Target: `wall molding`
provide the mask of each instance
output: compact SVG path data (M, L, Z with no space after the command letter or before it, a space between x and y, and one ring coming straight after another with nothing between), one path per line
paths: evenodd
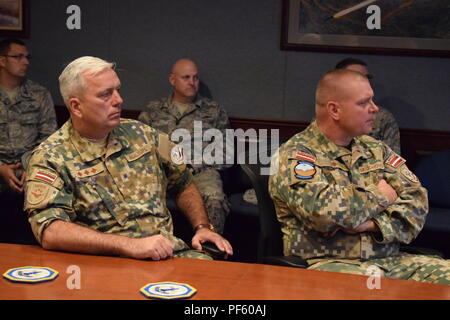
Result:
M450 150L450 131L441 131L420 129L404 128L400 128L400 133L402 156L407 160L409 168L414 168L421 157L430 153L443 150ZM279 120L271 119L246 118L237 117L229 117L232 129L254 129L258 131L260 129L279 129L279 137L281 141L286 140L307 127L309 123L305 121ZM70 117L66 107L61 105L56 105L55 107L58 120L59 127ZM136 110L122 109L122 117L125 118L137 119L141 110Z

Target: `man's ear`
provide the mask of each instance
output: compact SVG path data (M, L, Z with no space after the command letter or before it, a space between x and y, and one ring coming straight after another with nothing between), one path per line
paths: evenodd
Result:
M80 118L82 117L81 106L81 101L77 98L70 98L68 102L68 107L71 114L78 118Z
M0 56L0 67L4 67L3 68L5 67L6 57L2 56Z
M175 76L172 72L171 74L169 74L168 80L171 86L173 87L175 82Z
M341 107L339 103L334 101L329 101L327 104L326 109L327 107L327 111L331 118L335 120L339 120L340 119L340 115Z

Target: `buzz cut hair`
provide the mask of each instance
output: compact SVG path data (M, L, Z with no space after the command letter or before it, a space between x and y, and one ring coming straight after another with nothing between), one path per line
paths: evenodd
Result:
M106 61L96 57L88 56L84 56L74 60L66 66L59 77L59 86L61 95L66 105L68 105L68 101L72 98L80 94L85 87L85 81L84 77L87 75L94 76L108 69L114 70L116 65L115 63Z
M1 41L0 42L0 55L4 55L8 53L12 44L16 44L21 46L25 46L26 48L26 44L21 40L16 38L8 38Z

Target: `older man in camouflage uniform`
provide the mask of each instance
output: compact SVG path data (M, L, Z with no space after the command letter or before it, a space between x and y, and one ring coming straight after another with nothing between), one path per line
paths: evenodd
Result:
M183 163L179 151L169 140L167 135L137 121L120 119L122 99L119 93L120 81L113 69L113 64L95 57L82 57L69 64L60 76L60 87L63 98L70 111L71 119L59 130L35 150L30 160L27 172L26 206L33 231L43 248L97 254L110 254L142 259L150 258L155 260L165 259L174 256L210 258L201 252L192 250L181 240L174 236L171 216L166 206L166 192L176 197L176 203L186 215L193 226L195 233L191 243L195 249L201 250L204 242L213 242L222 251L232 255L231 245L224 238L210 230L210 225L202 203L201 197L192 181L192 176Z
M7 39L0 42L0 195L12 192L22 193L24 180L23 162L32 150L56 130L57 125L53 102L50 93L43 87L26 78L30 56L26 46L20 39Z
M226 144L223 140L222 163L207 164L203 161L196 161L195 154L203 156L203 150L213 141L203 141L203 132L198 136L194 135L195 122L201 130L218 129L225 139L225 129L230 127L226 111L215 102L198 94L199 86L199 76L198 69L195 63L188 59L180 59L175 63L169 76L169 81L173 89L172 95L157 101L152 101L139 116L139 120L172 136L175 130L186 129L190 133L192 140L188 141L187 145L191 150L192 157L190 165L194 175L194 181L198 188L205 203L207 213L216 231L222 234L226 218L230 210L230 205L224 193L219 171L230 166L225 164ZM186 146L186 141L182 142Z
M450 261L434 257L407 254L399 251L400 243L410 243L418 234L423 226L428 210L427 194L415 175L407 168L405 161L385 144L366 135L371 131L373 120L378 109L372 100L373 92L366 77L357 72L346 70L335 70L326 74L319 82L316 93L316 120L304 131L296 135L280 147L278 161L273 163L275 169L278 163L278 171L269 179L269 190L275 205L284 236L284 254L299 256L307 260L310 269L365 274L375 266L379 268L381 275L394 278L450 284Z
M368 134L374 138L382 141L398 154L400 154L400 134L398 125L392 113L383 107L378 106L378 111L372 125L372 131ZM344 69L356 71L361 73L370 79L373 79L369 72L367 64L362 60L354 58L347 58L336 64L336 69Z

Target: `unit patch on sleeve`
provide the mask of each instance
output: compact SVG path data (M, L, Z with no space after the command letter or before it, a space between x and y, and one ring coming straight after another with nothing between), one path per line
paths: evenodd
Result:
M309 179L313 178L316 172L315 166L313 163L305 161L298 161L294 168L294 174L297 179Z
M419 182L419 181L416 175L413 173L405 166L402 170L401 168L401 173L409 180L415 183Z

